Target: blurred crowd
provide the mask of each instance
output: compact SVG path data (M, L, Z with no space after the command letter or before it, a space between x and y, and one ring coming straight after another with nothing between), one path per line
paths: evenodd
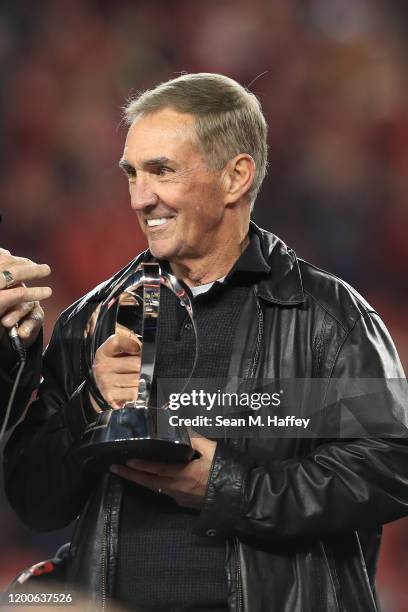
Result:
M406 323L408 252L408 5L402 1L369 0L224 0L207 2L143 0L36 0L2 0L0 7L0 131L2 146L0 158L1 246L52 266L54 295L47 308L47 339L60 310L129 261L145 244L129 205L126 181L117 166L125 136L120 107L130 95L186 71L223 72L247 86L260 98L269 123L269 172L255 207L254 220L289 243L298 255L337 274L360 290L385 319L408 368L408 333ZM16 520L2 493L0 497L0 588L18 569L51 553L70 533L33 535ZM387 527L380 567L380 589L385 612L407 612L408 521Z

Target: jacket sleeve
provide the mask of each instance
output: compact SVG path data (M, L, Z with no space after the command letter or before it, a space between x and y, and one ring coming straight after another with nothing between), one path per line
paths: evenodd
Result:
M88 421L86 416L87 394L83 384L75 386L73 360L81 358L74 350L80 343L71 337L72 331L68 331L69 326L63 327L60 320L55 327L51 341L44 354L43 363L43 379L39 389L38 397L30 406L23 421L16 427L6 447L4 465L6 493L11 504L23 522L33 529L43 531L60 528L67 525L78 515L85 503L98 477L83 471L72 450Z
M27 360L16 393L9 419L8 418L7 429L13 427L21 417L25 409L34 390L38 387L40 380L41 364L42 342L42 333L40 333L37 339L27 352ZM0 359L0 428L6 415L7 407L17 373L18 369L18 365L17 361L11 368L6 368Z
M215 529L219 534L266 540L319 536L342 533L375 526L398 519L408 514L408 445L406 380L392 341L379 317L374 313L368 313L360 318L348 334L338 352L332 375L334 379L360 378L397 379L401 381L404 394L402 398L388 394L384 394L384 425L388 418L392 419L390 436L323 440L307 455L280 461L275 458L261 463L223 442L218 443L210 474L205 502L195 531L201 535Z

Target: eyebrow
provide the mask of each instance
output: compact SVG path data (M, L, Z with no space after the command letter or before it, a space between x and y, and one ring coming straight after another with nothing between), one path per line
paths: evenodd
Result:
M125 159L123 159L123 158L119 160L118 164L121 169L125 172L134 171L134 167Z
M163 157L154 158L143 161L142 164L144 166L155 166L164 165L170 163L170 159L166 157L162 156Z
M167 157L163 156L161 157L153 158L142 161L142 167L150 167L159 166L171 163L171 160ZM134 171L135 169L127 160L122 158L118 163L119 167L126 172L130 171Z

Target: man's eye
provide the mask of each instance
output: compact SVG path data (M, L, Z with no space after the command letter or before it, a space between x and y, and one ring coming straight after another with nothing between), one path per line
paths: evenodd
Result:
M168 167L162 166L157 168L157 174L163 176L161 175L165 175L173 171Z

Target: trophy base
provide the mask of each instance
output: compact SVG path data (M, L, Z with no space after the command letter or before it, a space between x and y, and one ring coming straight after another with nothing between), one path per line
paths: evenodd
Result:
M183 428L174 429L168 425L168 415L166 411L143 408L126 407L121 409L103 412L98 415L97 420L86 429L80 445L76 452L85 469L96 472L107 471L112 464L125 464L127 460L132 458L169 463L186 463L199 456L191 446L187 431Z
M109 471L109 467L113 464L125 464L127 460L135 458L166 463L187 463L193 459L195 455L195 451L191 446L166 440L154 439L138 439L116 440L109 442L103 442L99 444L91 444L78 450L78 456L82 459L83 467L89 471L97 472L104 471Z

